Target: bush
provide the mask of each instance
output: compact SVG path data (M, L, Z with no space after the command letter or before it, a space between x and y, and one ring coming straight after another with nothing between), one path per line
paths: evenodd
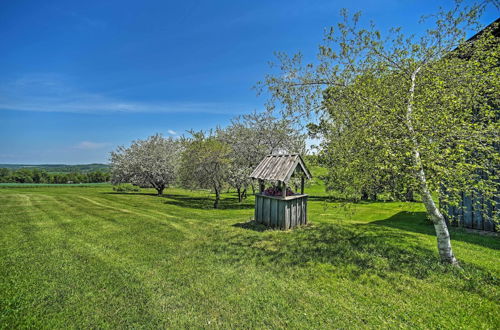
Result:
M136 192L140 191L140 188L131 184L121 184L113 186L113 190L117 192Z

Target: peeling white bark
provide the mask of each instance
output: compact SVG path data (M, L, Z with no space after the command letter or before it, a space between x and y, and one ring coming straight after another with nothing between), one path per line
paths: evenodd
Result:
M413 161L416 168L416 175L419 183L421 196L427 212L432 222L433 222L436 233L439 254L442 262L454 265L458 265L458 262L454 256L452 250L450 236L444 217L437 207L429 190L419 150L419 145L415 133L412 121L413 104L416 80L416 77L421 68L419 67L411 74L411 82L407 107L406 120L406 124L409 131L413 147Z

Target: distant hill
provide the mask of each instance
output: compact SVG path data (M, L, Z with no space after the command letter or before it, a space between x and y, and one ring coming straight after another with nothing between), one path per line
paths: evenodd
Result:
M96 171L109 171L109 164L100 164L96 163L94 164L68 165L64 164L41 164L37 165L15 164L0 164L0 168L7 168L13 170L24 168L34 169L35 168L44 170L50 173L68 173L75 172L84 173Z

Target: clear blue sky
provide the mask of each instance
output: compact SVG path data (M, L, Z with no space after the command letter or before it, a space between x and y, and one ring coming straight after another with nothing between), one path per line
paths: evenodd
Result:
M408 32L419 32L422 28L417 22L421 15L435 12L439 5L448 6L452 2L435 0L323 1L306 0L302 1L189 1L27 1L17 0L0 2L0 163L75 163L107 162L109 152L117 146L159 132L165 135L179 135L190 129L205 129L226 125L233 116L263 108L265 98L256 96L251 87L269 71L268 61L272 60L274 51L296 52L303 51L307 57L313 58L324 29L338 22L340 8L362 11L365 20L374 20L382 29L392 26L402 26ZM491 7L484 17L485 25L497 18L498 12Z

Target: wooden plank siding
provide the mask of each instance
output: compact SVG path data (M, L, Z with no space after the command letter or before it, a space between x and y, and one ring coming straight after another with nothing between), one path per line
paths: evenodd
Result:
M258 194L256 195L255 212L255 221L257 222L273 228L277 228L286 230L307 224L307 195L298 195L290 196L286 198L282 198Z
M439 203L448 224L456 226L488 231L498 231L500 224L500 190L497 189L492 200L484 197L482 192L477 190L472 193L466 194L462 192L459 197L459 202L457 206L446 205L445 203ZM486 30L490 30L494 38L498 41L500 38L500 25L496 24L500 22L500 18L497 18L494 22L467 40L466 43L474 43ZM488 170L497 186L500 186L500 179L498 178L499 170L498 163L493 162ZM483 179L488 179L488 175L483 171L476 172L479 182ZM496 151L500 153L500 144L497 142L493 142L492 146ZM442 193L446 195L446 183L444 183L442 189ZM497 111L495 118L497 122L500 118Z
M444 202L441 206L446 220L449 225L488 231L498 231L496 227L500 224L494 221L493 217L498 216L500 205L498 198L493 201L485 201L483 197L480 193L477 192L469 195L462 193L460 202L457 206L445 205Z

